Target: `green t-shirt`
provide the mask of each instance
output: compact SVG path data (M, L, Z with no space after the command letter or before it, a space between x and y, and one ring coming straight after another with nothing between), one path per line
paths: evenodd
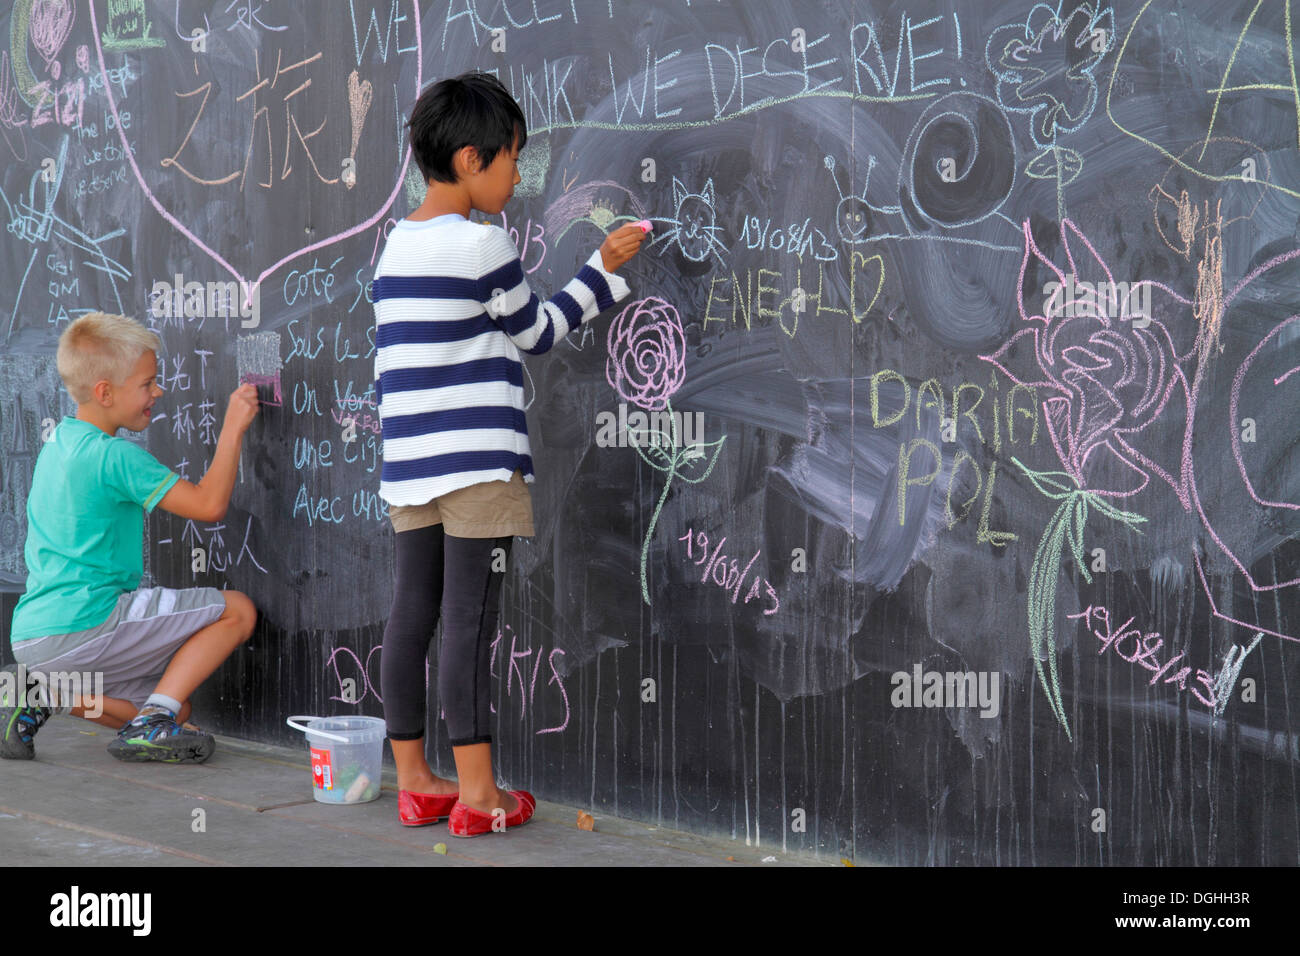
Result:
M24 556L28 572L26 592L14 610L11 638L13 642L89 629L102 624L112 612L121 593L138 588L143 570L143 512L151 512L179 478L144 449L122 438L110 436L90 423L66 416L43 446L36 462L27 503L27 534Z

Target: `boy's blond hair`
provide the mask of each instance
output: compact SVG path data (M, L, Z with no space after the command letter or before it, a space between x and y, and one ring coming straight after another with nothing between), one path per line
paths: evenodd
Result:
M144 352L152 349L156 356L162 346L158 335L130 317L96 311L83 316L69 325L60 336L57 352L57 369L72 398L80 405L92 401L94 385L103 379L118 385L125 381Z

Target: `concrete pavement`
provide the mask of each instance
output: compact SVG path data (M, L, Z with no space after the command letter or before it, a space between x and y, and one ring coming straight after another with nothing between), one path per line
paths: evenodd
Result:
M521 829L469 839L451 838L444 823L422 828L403 828L397 820L396 772L386 766L380 799L355 806L326 805L313 800L307 749L270 746L219 736L217 751L205 765L189 766L121 763L105 752L112 731L73 717L55 717L38 733L36 761L0 761L0 859L31 865L96 866L314 866L840 866L840 861L677 831L597 814L595 831L581 831L576 826L578 808L539 801L534 819ZM436 843L446 844L446 855L434 851Z

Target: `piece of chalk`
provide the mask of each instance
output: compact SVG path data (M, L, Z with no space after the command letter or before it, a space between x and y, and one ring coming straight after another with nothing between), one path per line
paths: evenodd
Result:
M280 394L281 386L278 371L274 376L260 375L248 373L243 376L240 381L241 385L250 384L256 387L259 405L282 406Z
M648 233L653 230L652 223L648 220L641 220L635 223L638 226L642 229L644 233Z
M362 796L371 781L365 773L360 773L345 793L344 798L344 803L349 803L358 802Z

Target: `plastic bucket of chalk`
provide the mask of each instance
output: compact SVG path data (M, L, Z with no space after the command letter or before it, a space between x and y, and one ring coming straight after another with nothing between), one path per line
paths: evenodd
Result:
M330 804L356 804L376 800L380 794L382 761L382 743L386 735L385 721L380 718L362 716L336 717L292 716L287 719L287 725L305 733L310 751L314 796L317 801Z

